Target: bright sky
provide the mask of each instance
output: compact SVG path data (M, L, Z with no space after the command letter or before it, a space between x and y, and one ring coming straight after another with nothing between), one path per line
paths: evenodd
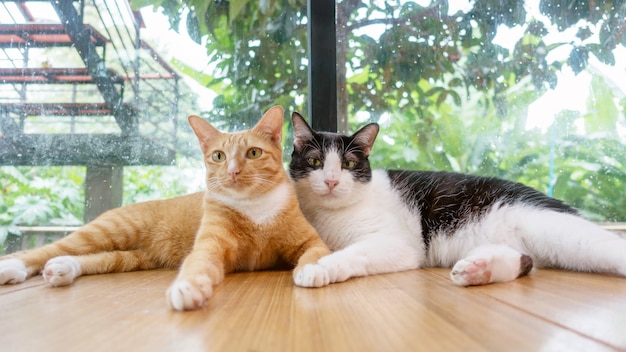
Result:
M199 71L206 70L208 63L208 59L206 53L206 47L195 42L186 35L182 35L170 29L169 23L166 17L160 12L154 12L152 6L141 9L141 13L146 25L146 30L142 31L141 35L143 39L149 39L150 43L154 43L159 46L154 49L164 56L164 60L169 61L174 58ZM184 75L183 76L184 81L200 96L198 103L201 110L207 111L211 109L213 99L216 95L213 91L201 85L194 80ZM186 33L183 29L181 32Z
M604 65L593 54L589 54L589 62L588 69L581 72L577 75L567 66L557 73L558 83L555 89L549 91L529 106L527 128L538 127L545 131L552 123L555 116L563 110L569 110L586 112L588 96L594 93L590 91L591 73L603 76L608 85L612 87L619 98L626 96L626 49L620 45L614 52L616 60L615 66ZM550 32L544 39L547 45L562 42L573 42L578 28L574 26L561 33L555 27L549 28L549 19L542 15L539 10L539 0L530 0L525 3L529 19L533 18L543 21ZM523 34L525 27L519 26L512 28L501 26L494 42L512 51L516 41ZM549 63L557 60L561 61L566 60L572 49L572 45L564 45L551 52L546 59ZM597 41L597 35L587 40Z
M564 67L561 71L557 73L558 81L558 85L554 90L550 90L540 98L529 106L528 112L529 116L527 123L528 128L538 127L545 131L549 127L553 120L555 115L564 110L569 110L580 111L584 114L587 110L587 102L590 94L594 94L591 90L591 72L603 76L608 85L612 86L619 97L621 91L621 97L626 96L626 53L623 47L616 50L616 66L609 66L600 62L592 55L590 55L588 70L580 72L577 76L569 67Z

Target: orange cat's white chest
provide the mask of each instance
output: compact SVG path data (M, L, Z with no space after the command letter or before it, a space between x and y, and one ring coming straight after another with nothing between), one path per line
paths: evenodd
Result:
M290 183L285 183L278 186L269 192L253 197L238 199L231 197L227 197L216 194L209 195L214 199L236 210L244 215L257 225L262 225L272 220L283 211L289 202L289 200L293 195Z

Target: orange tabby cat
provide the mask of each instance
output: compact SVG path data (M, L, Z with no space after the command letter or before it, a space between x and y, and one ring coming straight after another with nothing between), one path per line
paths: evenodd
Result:
M61 240L46 246L20 252L0 258L0 284L18 283L41 272L47 282L54 286L69 285L80 275L162 268L180 268L177 278L167 291L168 302L174 310L187 310L201 308L211 296L213 287L222 281L226 273L274 268L286 266L295 267L293 274L295 278L306 263L314 263L330 251L301 213L293 187L283 167L281 142L282 136L283 108L276 106L267 111L255 127L246 131L234 133L222 133L197 116L190 116L189 121L200 142L206 169L206 191L170 199L133 204L109 211ZM305 286L320 286L328 284L328 277L322 273L314 276Z

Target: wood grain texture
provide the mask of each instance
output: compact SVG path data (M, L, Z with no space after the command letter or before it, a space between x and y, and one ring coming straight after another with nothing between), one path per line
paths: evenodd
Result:
M37 277L22 285L0 287L0 351L384 351L563 351L605 351L626 350L626 280L609 276L542 270L510 283L464 288L453 286L449 280L447 269L426 269L360 278L318 289L299 288L293 285L290 271L276 271L230 274L216 290L209 304L201 310L189 312L172 312L165 302L165 291L176 275L176 271L158 270L81 277L70 287L52 288Z

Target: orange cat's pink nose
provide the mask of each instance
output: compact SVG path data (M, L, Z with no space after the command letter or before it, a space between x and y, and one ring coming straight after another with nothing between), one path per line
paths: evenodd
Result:
M231 160L228 165L228 167L227 171L234 183L236 181L241 169L240 168L237 162L233 160Z

